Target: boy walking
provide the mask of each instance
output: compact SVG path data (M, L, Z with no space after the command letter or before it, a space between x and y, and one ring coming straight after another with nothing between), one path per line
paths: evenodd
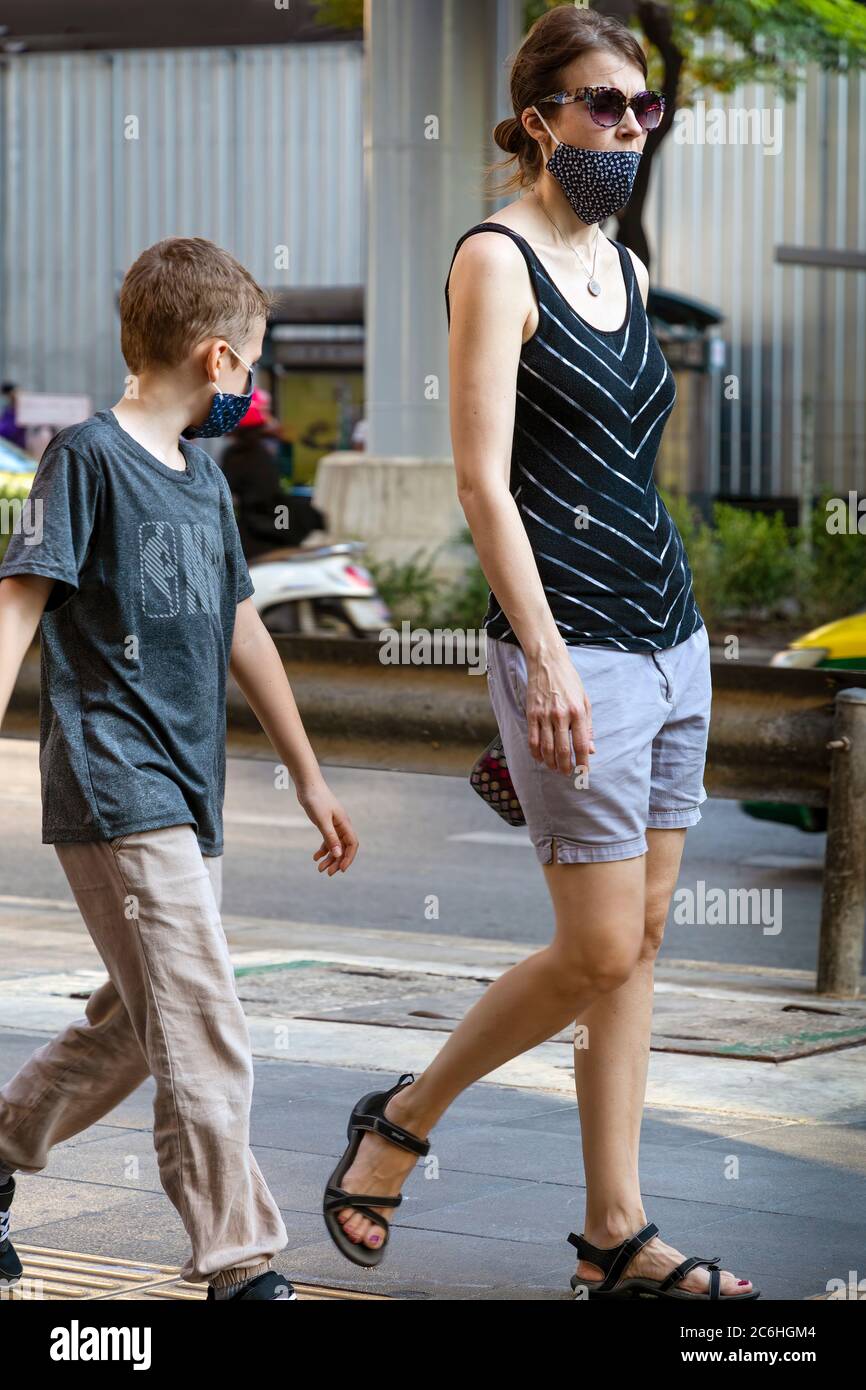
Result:
M226 672L231 672L292 778L298 801L323 838L313 858L327 875L348 869L359 845L347 814L326 785L307 738L278 653L250 598L252 591L224 474L192 439L231 431L248 406L270 306L267 295L231 255L201 238L169 238L144 251L124 278L120 296L121 348L131 375L117 405L57 434L41 460L28 501L0 568L0 722L38 624L42 651L40 738L43 843L52 843L110 979L90 996L82 1017L41 1048L0 1091L0 1288L23 1272L8 1235L15 1173L43 1170L51 1147L99 1120L150 1075L155 1079L154 1142L162 1185L184 1223L192 1246L182 1277L209 1283L208 1300L296 1298L292 1285L269 1266L289 1238L280 1213L248 1144L253 1075L249 1034L220 919Z

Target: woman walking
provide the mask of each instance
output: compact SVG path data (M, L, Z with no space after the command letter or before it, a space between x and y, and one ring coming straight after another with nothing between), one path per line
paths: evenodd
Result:
M708 635L694 598L683 543L654 485L653 466L677 388L644 312L649 277L640 260L601 232L600 223L627 203L646 136L660 121L664 98L646 90L647 66L641 46L620 22L587 9L562 6L532 26L510 74L515 117L498 125L494 137L519 165L510 183L522 196L459 238L448 279L452 435L459 494L491 592L486 618L489 689L512 777L552 902L556 926L552 942L491 983L424 1073L360 1099L349 1122L349 1146L331 1177L325 1199L325 1221L341 1251L360 1264L378 1264L390 1235L387 1216L439 1117L467 1086L576 1021L575 1073L586 1180L585 1230L568 1236L579 1258L570 1283L577 1297L757 1298L750 1281L718 1269L719 1258L688 1257L665 1241L643 1207L637 1158L650 1046L654 965L678 872L687 827L699 821L711 696Z

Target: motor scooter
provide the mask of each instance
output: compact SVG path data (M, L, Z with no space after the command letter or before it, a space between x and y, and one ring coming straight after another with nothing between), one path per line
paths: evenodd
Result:
M253 601L266 627L275 634L339 635L365 637L376 634L391 621L390 610L378 593L372 576L360 561L366 546L359 540L316 545L280 548L257 555L248 565L254 587Z

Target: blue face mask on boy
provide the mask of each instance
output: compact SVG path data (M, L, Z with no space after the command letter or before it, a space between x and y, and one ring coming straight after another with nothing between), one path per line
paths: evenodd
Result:
M208 415L201 425L190 425L181 432L182 438L191 439L198 437L217 437L232 431L249 409L253 390L253 369L232 349L235 355L249 371L246 394L224 393L217 388Z

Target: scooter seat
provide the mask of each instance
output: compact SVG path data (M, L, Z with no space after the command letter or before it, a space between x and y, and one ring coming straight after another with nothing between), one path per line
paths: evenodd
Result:
M254 556L248 563L254 565L295 559L301 556L308 557L311 553L310 548L296 547L290 547L270 550Z

